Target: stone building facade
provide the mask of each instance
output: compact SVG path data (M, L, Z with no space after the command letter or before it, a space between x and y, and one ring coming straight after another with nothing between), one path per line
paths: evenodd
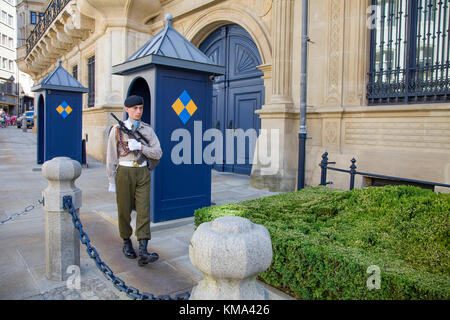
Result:
M258 70L264 88L261 101L253 105L256 129L275 129L279 132L277 173L265 175L263 166L255 162L251 168L251 185L257 188L267 188L273 191L295 191L297 175L302 32L301 28L302 0L135 0L131 1L85 0L54 0L54 10L48 14L51 21L20 48L18 61L20 69L39 81L56 67L58 58L63 60L63 66L85 86L91 88L91 92L84 97L83 128L88 154L104 162L108 130L113 121L110 112L121 114L126 91L122 77L111 74L112 66L122 63L163 27L166 13L173 14L173 27L199 48L215 41L229 40L228 44L241 41L242 50L241 59L237 49L229 54L225 64L239 65L244 71L247 62ZM411 104L398 99L388 104L370 102L367 94L371 62L374 56L371 40L372 29L367 25L371 18L373 1L369 0L323 0L309 2L309 21L307 118L306 185L319 185L321 156L326 150L338 168L348 168L353 156L360 171L450 184L450 102L447 77L447 94L432 103L426 99ZM231 83L239 78L239 88L245 91L247 78L241 76L224 80L226 108L237 99ZM336 188L348 189L348 175L330 172L328 178ZM357 175L356 188L372 184L370 179ZM234 126L228 113L218 127ZM396 10L401 14L396 24L402 25L405 12ZM232 112L238 113L240 104L236 103ZM241 34L233 38L233 30ZM449 10L441 4L440 10Z

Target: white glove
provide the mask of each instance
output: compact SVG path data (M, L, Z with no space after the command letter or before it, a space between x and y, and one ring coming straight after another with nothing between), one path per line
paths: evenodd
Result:
M111 192L115 193L116 191L116 185L114 184L109 183L109 186L108 191Z
M134 139L129 139L128 142L128 147L130 151L134 151L139 150L140 152L142 145L142 144L136 140Z

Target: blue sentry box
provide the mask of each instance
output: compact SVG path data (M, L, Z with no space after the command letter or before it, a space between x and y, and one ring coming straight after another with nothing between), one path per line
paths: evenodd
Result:
M37 107L37 163L41 164L56 157L68 157L82 163L82 94L88 91L61 66L61 62L59 62L59 66L51 73L39 84L31 89L32 91L39 92Z
M152 221L157 222L193 216L196 209L211 205L211 166L204 163L203 156L199 164L195 164L195 153L203 155L203 151L207 143L198 144L206 130L211 128L211 114L212 84L209 80L209 75L193 72L160 67L156 71L155 106L161 106L152 109L153 119L152 125L159 138L163 152L163 158L160 164L155 169L151 187L153 198L151 204L153 216ZM171 141L171 134L178 129L183 129L189 131L191 156L189 164L174 164L171 158L172 150L180 141ZM171 106L185 90L198 108L192 116L184 109L178 116ZM202 124L201 132L194 132L194 125L196 121Z
M151 174L151 188L150 213L152 222L159 222L189 217L193 216L196 209L211 205L211 165L204 163L203 150L211 142L203 142L202 138L205 131L211 128L212 76L225 73L225 67L215 65L212 61L173 28L169 17L165 27L141 48L123 63L112 67L113 74L125 76L124 86L127 96L138 94L144 98L144 110L142 120L150 124L157 134L163 153L159 164ZM190 137L190 163L175 164L171 157L172 150L182 139L171 141L172 133L179 128ZM201 122L201 128L197 125Z

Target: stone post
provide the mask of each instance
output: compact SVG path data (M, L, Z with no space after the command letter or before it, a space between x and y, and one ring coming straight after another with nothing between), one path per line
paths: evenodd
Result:
M27 120L25 114L24 115L21 121L22 130L23 132L27 132Z
M205 278L192 290L190 300L263 300L269 298L266 289L256 281L256 276L270 266L272 258L272 245L269 232L264 226L255 224L244 218L233 216L225 216L210 222L201 224L192 236L189 248L189 253L192 264L202 272Z
M80 266L80 242L78 236L78 231L74 228L71 215L63 207L63 196L71 196L74 208L79 212L82 201L82 191L76 187L74 183L81 173L81 166L78 162L66 157L58 157L44 163L42 167L42 174L48 181L48 186L42 193L44 199L45 221L46 266L46 275L48 279L60 281L64 281L71 275L67 273L67 268L72 265Z

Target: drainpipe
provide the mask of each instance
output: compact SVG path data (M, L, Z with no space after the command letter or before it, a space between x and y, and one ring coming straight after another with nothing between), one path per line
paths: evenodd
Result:
M302 40L301 51L301 82L300 95L301 93L300 102L300 126L298 134L299 136L299 143L298 166L298 177L297 190L302 190L305 186L305 164L306 142L307 135L306 124L306 112L307 90L307 46L309 39L307 34L308 20L308 0L302 0Z

